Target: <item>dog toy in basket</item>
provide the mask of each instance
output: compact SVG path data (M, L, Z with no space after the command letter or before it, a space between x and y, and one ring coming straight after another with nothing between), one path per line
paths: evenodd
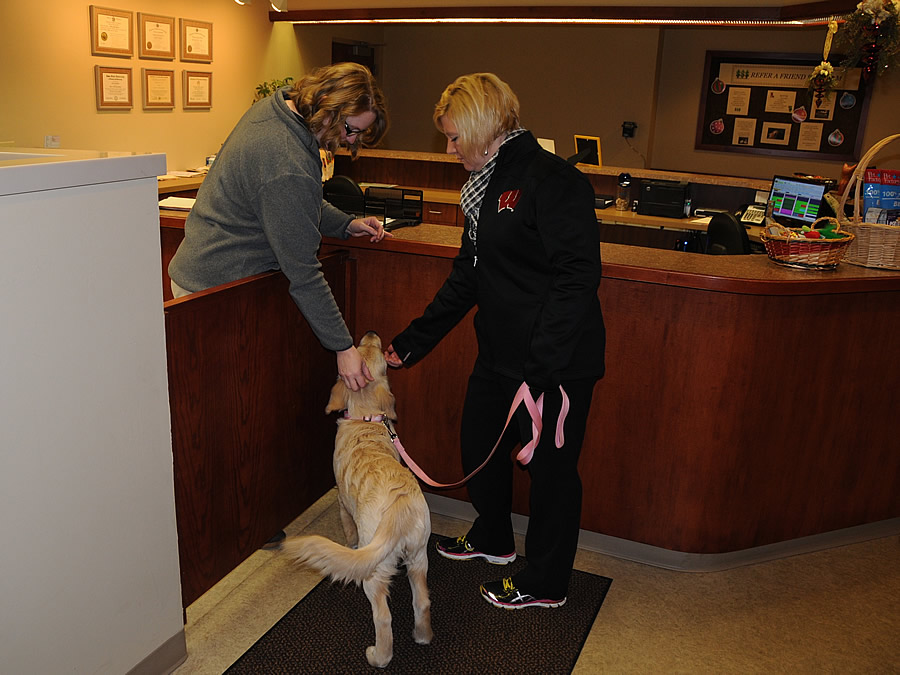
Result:
M760 235L769 258L775 263L798 269L825 270L835 269L843 257L854 235L842 229L839 221L831 217L824 217L816 220L812 225L801 228L788 228L770 220Z

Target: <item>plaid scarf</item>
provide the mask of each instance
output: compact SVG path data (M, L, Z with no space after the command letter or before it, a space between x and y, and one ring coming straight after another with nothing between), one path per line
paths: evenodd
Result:
M471 172L469 178L461 190L460 205L465 215L471 222L468 235L477 248L477 234L478 216L488 184L496 166L496 162L499 153L499 149L480 170ZM527 131L523 127L510 132L501 144L501 147L512 139Z

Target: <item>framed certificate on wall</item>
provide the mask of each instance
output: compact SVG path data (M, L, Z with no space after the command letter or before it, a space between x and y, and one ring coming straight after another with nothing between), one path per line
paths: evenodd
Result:
M129 58L133 56L133 12L129 11L106 8L90 5L91 49L92 55L103 56L113 56Z
M185 61L208 63L212 62L212 23L187 19L180 19L180 60Z
M138 12L139 38L139 57L145 59L175 60L175 18L155 15Z
M170 110L174 108L175 84L174 86L175 74L173 70L144 69L142 71L142 90L143 110Z
M183 73L183 109L207 109L211 108L211 90L212 72L189 71L185 70Z
M132 99L132 69L101 66L97 65L94 69L95 76L96 105L98 110L114 110L131 109L133 104Z

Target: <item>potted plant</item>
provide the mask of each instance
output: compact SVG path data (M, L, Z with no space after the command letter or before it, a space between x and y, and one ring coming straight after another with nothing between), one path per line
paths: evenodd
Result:
M257 85L256 90L252 103L254 103L270 95L282 87L292 83L294 78L290 77L287 77L282 79L274 79L269 81L265 81Z

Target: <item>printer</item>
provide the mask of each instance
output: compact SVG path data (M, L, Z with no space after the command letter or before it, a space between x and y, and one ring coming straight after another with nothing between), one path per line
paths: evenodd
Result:
M663 180L642 180L637 207L637 213L644 215L678 218L683 218L685 214L685 203L689 196L688 191L688 183Z

